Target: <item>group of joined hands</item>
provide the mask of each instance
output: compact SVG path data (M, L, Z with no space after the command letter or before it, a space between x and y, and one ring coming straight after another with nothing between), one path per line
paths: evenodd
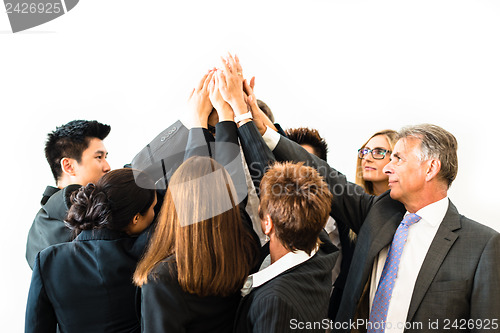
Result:
M246 119L238 122L239 127L249 121L253 120L262 136L268 127L276 131L276 127L259 107L254 93L255 77L251 77L250 81L244 79L241 64L236 54L234 57L229 53L226 57L221 57L223 68L212 68L203 76L196 87L192 90L188 100L188 105L193 115L192 123L193 127L199 127L208 128L208 124L214 124L220 121L234 121L235 117L251 112L253 119Z

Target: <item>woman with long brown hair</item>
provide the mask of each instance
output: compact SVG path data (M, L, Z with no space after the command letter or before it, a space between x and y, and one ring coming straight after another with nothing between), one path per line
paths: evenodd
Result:
M256 249L254 240L242 223L239 206L235 205L236 193L229 174L219 163L208 157L191 157L182 164L172 177L154 233L143 258L140 262L134 275L134 282L142 288L142 324L143 332L192 331L215 332L230 332L240 297L240 289L254 264Z
M191 149L186 152L187 159L172 175L154 232L147 249L134 274L134 282L143 289L141 307L143 332L231 332L236 311L241 297L240 290L246 278L254 267L259 250L259 244L241 202L247 192L241 190L241 182L246 186L233 111L224 101L214 83L214 71L209 71L192 92L189 103L197 123L190 131L188 141L192 147L195 141L200 139L198 149ZM216 145L211 145L213 138L207 131L207 119L213 107L217 110L219 121L216 126ZM213 152L216 160L206 156L191 156L202 153Z

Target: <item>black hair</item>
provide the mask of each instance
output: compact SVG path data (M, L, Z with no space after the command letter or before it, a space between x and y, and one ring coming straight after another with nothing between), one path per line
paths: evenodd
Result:
M71 201L72 205L69 210L65 221L69 228L73 229L77 235L81 230L87 230L105 228L113 230L122 231L129 225L135 215L139 213L144 216L153 203L155 198L154 182L144 173L133 169L125 168L111 171L103 176L96 184L90 183L76 191L71 196ZM136 184L135 178L140 179L140 183L145 184L149 181L148 188L141 187Z
M300 127L301 128L288 129L285 131L289 139L301 145L306 144L312 146L315 152L314 154L325 161L327 160L328 147L326 141L320 136L318 131L315 129Z
M75 120L64 125L57 127L56 130L48 134L48 138L45 145L45 155L50 167L56 183L62 175L62 169L60 163L63 158L73 158L80 164L83 151L88 148L89 143L92 138L97 138L104 141L111 129L110 125L103 124L97 121Z

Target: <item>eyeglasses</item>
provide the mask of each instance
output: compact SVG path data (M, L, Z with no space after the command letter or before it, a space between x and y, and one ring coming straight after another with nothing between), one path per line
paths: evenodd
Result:
M362 148L358 150L358 158L362 159L369 153L371 153L373 158L376 159L384 159L388 152L390 155L391 151L390 150L379 148L370 149L366 148Z

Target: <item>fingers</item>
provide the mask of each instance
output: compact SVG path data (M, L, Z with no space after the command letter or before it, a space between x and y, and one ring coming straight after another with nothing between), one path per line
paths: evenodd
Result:
M243 87L244 91L247 95L251 95L253 94L253 90L252 88L246 79L244 79L243 82Z
M241 75L241 73L238 69L237 65L234 59L230 53L228 51L227 61L230 67L233 71L230 73L235 74Z
M207 77L209 74L210 73L206 73L201 79L196 88L197 91L198 89L198 91L202 89L205 81Z
M230 66L226 59L224 59L221 55L222 64L223 62L224 70L228 73L232 73L231 70Z
M210 70L209 73L204 76L205 78L205 79L201 88L201 90L208 91L208 86L211 81L214 74L214 71L212 70Z
M252 89L253 91L255 84L255 76L251 78L250 82L250 86Z
M218 85L219 89L223 88L227 88L228 83L227 85L226 77L224 71L217 70Z
M217 86L216 79L217 81L217 76L215 72L212 73L211 79L208 86L208 90L210 95L212 96L215 90L216 84Z

